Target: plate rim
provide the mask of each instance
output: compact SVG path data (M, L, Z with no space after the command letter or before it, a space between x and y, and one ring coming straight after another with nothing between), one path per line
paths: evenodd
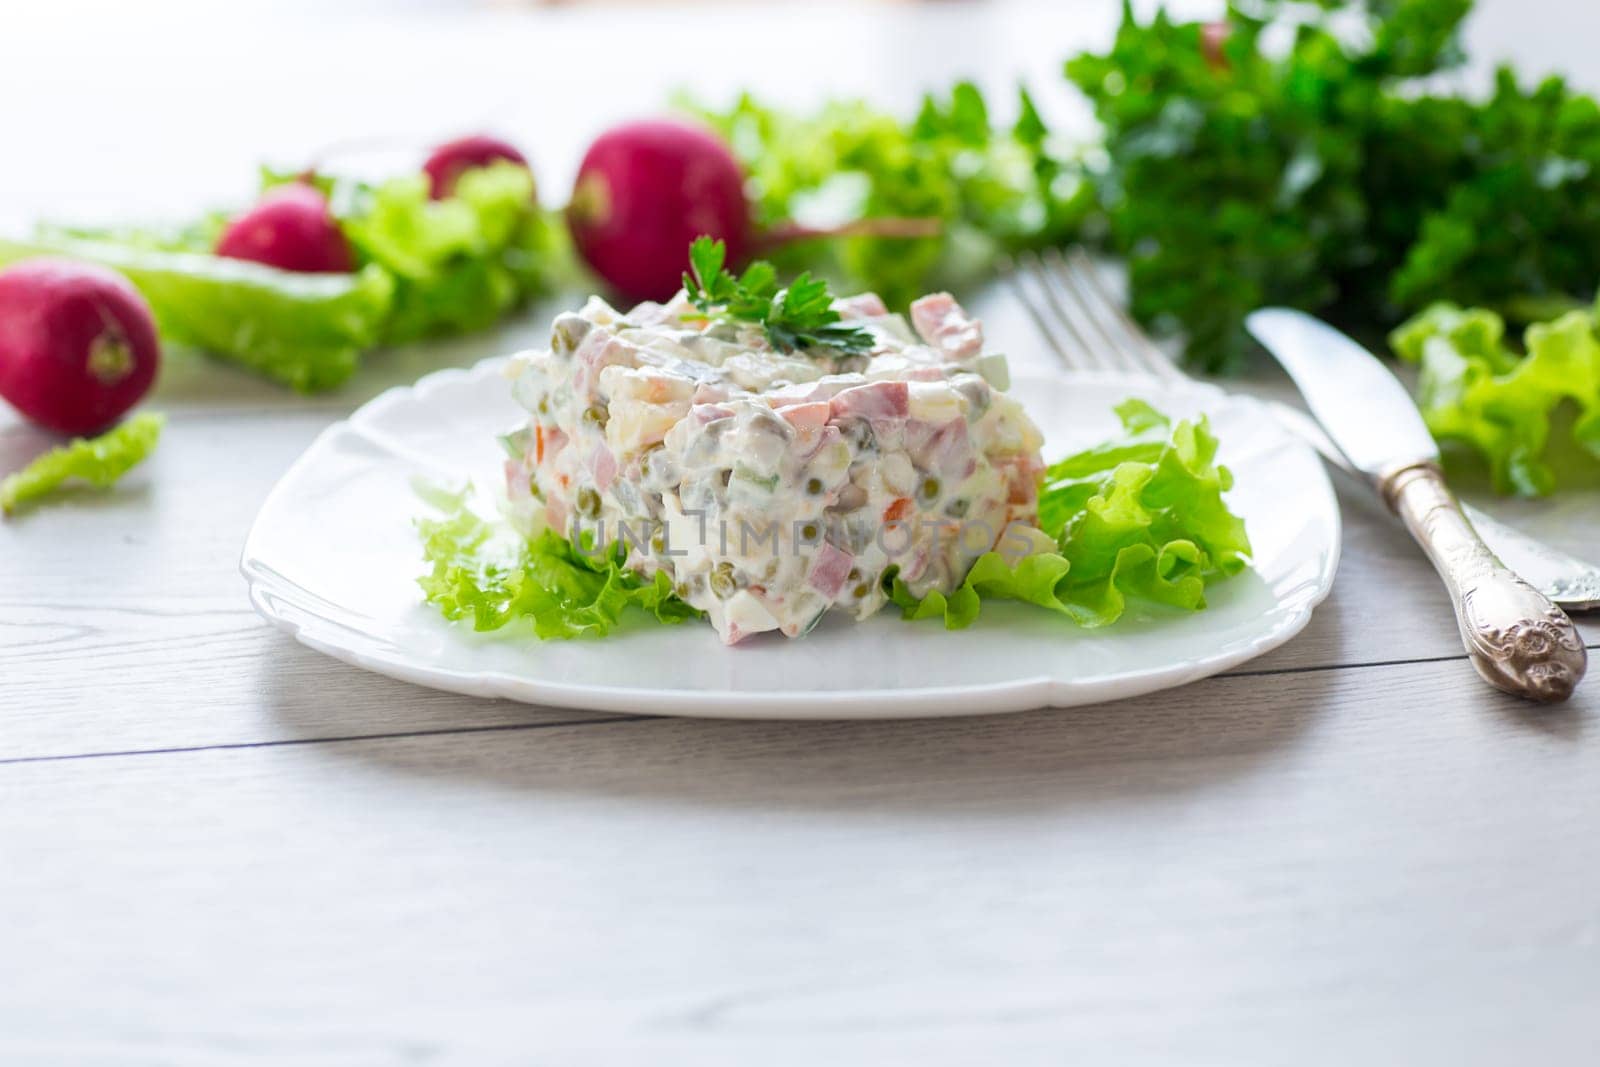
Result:
M1278 624L1238 647L1200 660L1187 659L1137 671L1082 679L1056 678L1047 673L1007 681L911 688L802 691L702 690L591 685L530 678L501 671L465 671L371 652L326 638L317 628L339 630L343 625L294 600L295 593L321 600L261 565L256 547L264 517L331 436L349 431L364 435L362 425L408 396L421 401L450 383L498 373L511 357L499 354L469 366L439 369L406 386L391 387L318 433L265 496L243 544L239 565L253 609L274 627L309 648L351 666L422 687L459 694L580 710L705 718L766 720L926 718L1005 713L1044 708L1063 708L1131 698L1186 685L1225 672L1283 645L1301 632L1331 592L1343 549L1343 521L1336 494L1325 469L1310 447L1275 422L1265 401L1199 381L1168 382L1109 372L1081 372L1070 375L1071 380L1188 392L1259 409L1264 422L1277 427L1287 442L1308 454L1317 473L1313 486L1319 510L1329 518L1330 543L1313 588L1295 602L1278 602L1284 613ZM1031 380L1059 382L1065 375L1026 373L1013 376L1012 389ZM382 641L360 633L369 642Z

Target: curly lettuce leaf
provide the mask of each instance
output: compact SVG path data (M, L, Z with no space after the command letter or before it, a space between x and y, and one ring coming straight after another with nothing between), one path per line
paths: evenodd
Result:
M335 191L333 202L342 227L362 262L380 266L395 278L396 295L382 334L385 342L400 343L424 337L485 329L552 284L553 265L561 259L561 227L552 224L537 203L534 178L527 168L505 161L463 173L449 198L430 200L427 179L421 175L396 178L377 185Z
M9 516L24 505L42 499L69 482L76 480L97 488L108 488L147 457L157 444L165 419L159 414L145 413L134 416L112 430L92 439L77 438L38 457L23 469L0 480L0 511Z
M1504 320L1493 311L1438 303L1393 332L1390 344L1401 358L1420 365L1418 403L1430 431L1441 441L1461 443L1487 460L1496 491L1527 496L1543 496L1558 487L1557 471L1551 463L1553 416L1568 401L1579 411L1570 431L1574 442L1589 456L1600 460L1600 351L1596 313L1578 311L1527 329L1525 338L1526 356L1519 356L1506 345Z
M450 199L430 201L425 176L404 176L376 185L317 179L358 256L359 269L351 275L294 273L211 254L228 217L214 211L186 224L163 228L41 226L29 241L0 241L0 264L35 255L58 255L101 263L126 275L150 303L163 337L245 367L304 393L338 387L355 372L363 353L381 345L486 328L553 284L555 273L567 259L563 232L537 204L533 177L526 168L503 162L462 174ZM263 188L302 177L263 171Z
M948 629L962 629L977 620L983 600L1015 599L1060 613L1086 629L1106 626L1122 618L1131 599L1192 611L1204 609L1206 587L1245 568L1251 550L1243 521L1229 509L1223 496L1233 483L1228 469L1215 463L1218 442L1206 420L1173 422L1146 403L1131 399L1117 408L1124 435L1060 460L1047 469L1040 501L1041 529L1056 540L1056 551L1009 558L1002 550L980 556L961 586L947 597L936 591L918 599L898 576L890 578L890 595L908 620L940 618Z
M650 580L625 567L625 551L615 542L604 552L583 553L550 529L527 539L478 515L465 503L465 495L434 495L433 503L444 512L440 517L418 519L417 526L430 571L418 580L426 599L451 620L470 620L476 631L492 631L526 621L541 640L603 637L619 627L631 606L661 624L674 624L701 614L674 594L668 576L660 571Z
M54 255L100 263L125 275L149 302L161 334L170 341L197 348L306 393L330 389L344 382L356 369L361 353L378 343L394 297L394 282L386 271L371 266L351 275L293 273L197 251L155 247L155 239L132 241L69 236L60 231L43 231L31 241L0 240L0 265L38 255Z
M1019 94L1019 119L1010 128L993 122L983 96L973 84L962 82L944 96L927 95L919 114L910 122L860 100L833 100L811 113L784 111L745 95L726 111L679 102L726 137L749 174L756 222L765 229L793 223L825 229L874 218L934 218L944 223L938 237L898 238L862 236L796 242L770 254L785 271L812 270L848 288L875 290L893 307L903 306L925 291L979 274L1003 251L1065 242L1078 228L1089 206L1090 192L1053 143L1029 96Z

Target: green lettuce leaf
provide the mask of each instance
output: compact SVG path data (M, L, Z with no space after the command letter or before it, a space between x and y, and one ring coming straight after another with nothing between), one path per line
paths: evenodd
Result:
M907 239L865 236L799 241L769 253L784 271L812 270L848 288L876 290L891 307L901 307L928 289L969 280L986 270L1001 252L1065 242L1077 229L1091 204L1090 190L1056 148L1026 91L1019 94L1019 119L1010 127L994 123L978 87L963 81L945 95L927 95L919 113L911 122L860 100L833 100L811 113L784 111L745 94L728 110L709 109L684 100L679 103L725 136L749 174L757 224L780 229L794 222L823 229L875 218L934 218L944 223L940 236Z
M164 228L41 226L30 240L0 242L0 264L42 254L95 261L125 274L150 303L162 335L307 393L334 388L352 376L364 351L386 344L484 329L553 284L554 275L569 258L563 232L537 204L533 177L526 168L502 162L462 174L450 199L431 201L425 176L402 176L377 185L318 179L356 253L359 269L351 275L299 274L211 254L228 216L213 212L184 225ZM262 175L263 189L300 177L267 170Z
M334 388L353 374L362 352L378 343L396 289L391 275L373 266L350 275L300 274L198 252L156 246L156 238L103 240L44 231L32 241L0 241L0 265L45 254L96 262L124 274L148 301L163 337L178 344L189 345L248 368L304 393Z
M107 433L91 439L78 438L38 457L23 469L0 480L0 512L10 515L24 504L39 500L74 479L97 488L109 487L150 454L157 444L165 419L160 414L146 413L134 416Z
M430 200L427 179L421 175L395 178L376 186L359 186L333 192L334 209L361 262L379 265L396 280L395 299L382 333L386 342L400 343L424 337L474 331L489 327L534 295L551 287L554 267L563 258L562 227L553 223L538 206L533 176L525 167L503 161L462 174L451 198Z
M1579 412L1570 432L1574 441L1585 454L1600 460L1600 343L1595 312L1576 311L1526 330L1526 356L1519 356L1506 344L1504 319L1486 309L1465 310L1453 304L1436 304L1391 334L1393 350L1403 359L1420 365L1418 403L1430 431L1441 441L1461 443L1487 460L1496 491L1527 496L1546 495L1558 486L1557 473L1551 462L1553 416L1568 401Z
M962 585L947 597L936 591L918 599L898 576L890 576L890 596L908 619L941 618L948 629L964 628L977 619L983 599L1015 599L1054 611L1087 628L1106 626L1121 618L1132 599L1193 611L1204 608L1206 586L1243 570L1251 550L1243 521L1228 508L1223 495L1232 485L1231 473L1215 463L1218 442L1206 420L1172 422L1143 401L1129 400L1117 408L1125 435L1060 460L1047 469L1040 500L1040 528L1057 541L1057 551L1026 555L1013 562L998 550L979 557Z
M625 550L615 542L605 552L585 554L548 528L530 539L517 536L500 524L487 521L468 508L464 495L433 495L433 503L444 511L440 517L418 519L417 525L430 571L418 580L426 599L451 620L469 620L477 631L494 631L525 620L540 639L600 638L616 629L630 606L661 623L672 624L701 615L673 593L669 578L662 572L647 580L624 566Z

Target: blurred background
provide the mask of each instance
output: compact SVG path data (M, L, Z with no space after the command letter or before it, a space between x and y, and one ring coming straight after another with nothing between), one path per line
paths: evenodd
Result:
M721 104L745 87L778 104L807 105L833 94L864 94L886 107L912 109L923 90L968 77L1007 101L1017 80L1027 80L1047 118L1069 130L1086 126L1088 113L1060 76L1064 57L1110 40L1121 0L856 0L849 2L538 0L208 0L59 0L13 3L0 15L0 143L6 146L0 181L0 218L12 223L38 217L188 215L201 203L232 202L252 187L259 160L293 163L348 139L431 141L462 130L496 129L529 152L548 202L563 196L587 141L610 120L663 110L675 89ZM1483 80L1492 61L1513 56L1529 75L1562 69L1583 88L1600 88L1600 4L1590 0L1479 0L1468 30L1468 51L1478 63L1463 76ZM1190 16L1220 10L1218 2L1182 0L1167 7ZM973 8L998 15L973 19Z

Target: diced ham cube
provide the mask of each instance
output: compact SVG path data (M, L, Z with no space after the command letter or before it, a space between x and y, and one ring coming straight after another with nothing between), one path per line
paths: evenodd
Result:
M929 444L926 462L928 468L937 471L946 478L964 478L970 475L976 465L969 439L967 424L964 419L955 419L940 428Z
M691 409L691 415L696 426L703 426L711 422L730 417L735 413L732 409L713 404L698 404Z
M605 328L595 328L587 335L574 354L573 387L578 394L590 399L598 399L601 373L608 365L631 366L637 363L636 354L639 347L617 337Z
M825 541L819 547L813 559L808 579L810 586L830 600L836 598L847 580L849 572L854 563L854 556Z
M869 420L876 419L904 417L909 411L909 391L906 381L877 381L846 389L834 396L831 401L832 415L836 418L851 416L863 417Z
M504 466L504 474L508 498L513 501L531 498L531 489L528 473L520 460L506 459Z
M618 471L618 467L615 457L605 443L596 445L589 458L589 467L598 489L604 491L609 488Z
M703 383L697 383L691 399L691 405L714 404L728 399L729 391L727 387L721 384Z
M783 407L778 413L809 441L809 435L819 432L831 416L831 405L826 402L811 402Z
M571 514L565 502L559 496L552 494L547 498L545 511L546 521L549 527L565 536L569 533L568 528L568 521Z
M842 319L855 320L881 317L888 314L888 309L879 295L873 292L865 292L853 296L836 299L833 304L833 309L839 313Z
M567 434L561 430L555 428L542 430L543 448L542 454L538 456L538 462L545 464L552 463L555 458L565 447L570 440Z
M910 310L913 325L918 335L950 361L970 359L980 354L983 346L983 335L980 321L970 317L949 293L935 293L920 298L912 303Z

